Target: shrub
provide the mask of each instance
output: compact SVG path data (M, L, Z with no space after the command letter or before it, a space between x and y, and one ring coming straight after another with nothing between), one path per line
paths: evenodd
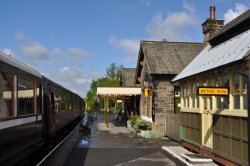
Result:
M157 139L161 137L160 134L159 134L156 132L149 130L145 131L141 131L140 135L145 138L153 139Z
M152 128L152 124L149 122L142 119L138 116L133 116L131 119L131 126L134 131L134 132L139 133L140 133L141 130L151 130Z
M131 127L133 127L138 119L140 119L140 116L136 115L134 116L132 116L130 120Z

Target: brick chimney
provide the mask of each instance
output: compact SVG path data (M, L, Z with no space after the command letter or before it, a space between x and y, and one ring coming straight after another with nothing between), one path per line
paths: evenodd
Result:
M202 24L202 28L204 36L204 43L207 44L208 44L208 40L212 37L214 33L220 30L224 24L224 20L216 20L216 18L215 13L216 9L214 5L211 5L209 9L210 13L210 18L209 18L203 23Z
M215 20L216 19L215 16L215 6L213 5L211 6L210 7L210 18L211 20Z

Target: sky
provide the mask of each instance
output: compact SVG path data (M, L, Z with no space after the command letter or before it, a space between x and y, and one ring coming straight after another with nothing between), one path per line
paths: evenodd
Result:
M45 76L60 84L83 97L85 97L92 81L98 79L106 74L106 69L112 62L117 65L122 65L127 68L135 68L137 61L140 43L141 40L148 40L161 41L165 39L168 41L191 42L203 42L203 35L201 25L209 16L209 5L215 5L216 9L216 19L223 19L227 23L250 8L250 0L174 0L176 1L168 0L0 0L1 11L0 14L1 25L0 30L0 51L1 51L30 66L38 71Z

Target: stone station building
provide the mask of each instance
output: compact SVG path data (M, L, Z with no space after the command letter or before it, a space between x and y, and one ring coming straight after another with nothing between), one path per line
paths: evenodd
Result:
M149 85L153 92L151 96L145 96L145 93L142 93L140 100L140 116L144 119L153 122L153 130L156 131L162 135L166 135L174 139L179 140L179 121L180 121L178 104L179 102L179 87L172 85L170 81L188 64L189 64L194 57L201 51L204 46L204 43L178 42L156 41L141 41L136 70L135 77L135 82L141 87L144 92L147 85Z
M209 39L209 43L181 73L173 79L173 82L178 82L181 87L181 123L180 138L183 145L195 151L205 154L213 159L226 165L233 164L248 165L248 127L249 97L248 90L250 76L249 74L250 64L249 60L250 54L250 10L244 13L226 25L211 38ZM217 88L228 88L230 93L222 95L214 94L201 95L197 88L201 86L210 89Z

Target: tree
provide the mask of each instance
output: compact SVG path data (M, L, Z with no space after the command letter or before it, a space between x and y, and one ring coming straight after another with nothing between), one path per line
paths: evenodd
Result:
M120 76L120 72L122 67L123 69L123 65L118 66L117 67L115 63L111 63L109 67L107 68L106 69L106 74L108 78L113 79L119 80Z
M89 107L92 109L101 108L103 108L103 99L100 98L98 103L97 99L96 101L96 91L98 86L101 87L110 87L119 86L119 81L121 72L121 68L123 68L123 65L117 66L116 67L115 63L111 63L111 65L107 68L106 69L106 76L100 78L96 80L92 80L91 87L90 85L90 90L87 92L86 99L88 106ZM115 102L115 98L110 98L109 103L111 107L114 106Z

